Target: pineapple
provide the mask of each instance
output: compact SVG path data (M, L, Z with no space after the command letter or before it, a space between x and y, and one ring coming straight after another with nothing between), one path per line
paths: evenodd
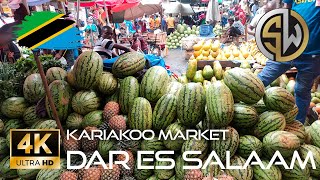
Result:
M63 144L65 151L76 151L80 150L81 146L81 141L76 140L72 138L68 138L70 139L68 140L65 138L63 142ZM80 135L74 135L74 138L75 136L78 140L79 136Z
M126 122L124 117L120 115L115 115L117 116L114 116L110 119L108 123L109 127L115 131L117 133L121 132L120 131L121 129L123 133L126 129Z
M77 173L69 171L64 171L60 176L59 180L77 180Z
M81 145L84 152L94 151L97 150L98 143L98 139L90 140L86 138L82 138L84 139L81 139ZM86 127L85 129L89 135L90 133L91 135L91 131L93 130L97 130L97 128L95 127Z
M109 130L109 126L107 122L104 122L99 126L99 130L107 130L108 131Z
M132 151L134 153L136 153L140 149L141 142L136 140L120 140L115 146L116 148L115 149L119 151L125 150L128 149Z
M123 180L136 180L134 177L130 176L124 176L120 179Z
M203 174L200 169L190 169L192 170L188 170L185 175L184 178L186 180L202 180L203 178Z
M94 167L92 167L88 169L84 169L82 179L85 180L99 180L101 176L101 172L100 168Z
M127 164L130 169L127 169L121 165L120 166L121 170L121 174L124 176L132 176L135 164L135 160L133 154L130 150L126 150L126 152L127 152L129 156L129 160ZM120 161L124 161L125 159L125 155L121 154L120 153L117 157L117 160Z
M120 178L120 169L119 165L115 164L114 163L112 169L103 169L102 171L101 180L119 180ZM109 167L109 164L107 164L107 167Z
M120 107L118 103L113 101L112 101L110 102L109 102L105 105L103 113L104 120L107 122L110 121L108 120L114 116L118 115L120 111Z

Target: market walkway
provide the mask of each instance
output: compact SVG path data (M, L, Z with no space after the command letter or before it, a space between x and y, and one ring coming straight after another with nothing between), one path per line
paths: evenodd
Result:
M187 64L188 61L184 58L185 51L183 50L177 49L173 49L175 50L169 50L168 56L164 58L166 63L166 65L170 66L171 70L171 71L180 76L181 74L186 72Z

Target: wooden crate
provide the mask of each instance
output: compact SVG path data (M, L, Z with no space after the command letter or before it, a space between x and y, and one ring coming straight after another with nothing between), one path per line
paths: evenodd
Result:
M233 68L236 67L240 67L242 61L238 60L221 60L219 61L222 67L224 68L229 67ZM204 66L209 65L213 66L213 62L218 60L201 60L197 62L198 69L203 69ZM251 60L253 61L249 61L250 64L252 64L256 61Z

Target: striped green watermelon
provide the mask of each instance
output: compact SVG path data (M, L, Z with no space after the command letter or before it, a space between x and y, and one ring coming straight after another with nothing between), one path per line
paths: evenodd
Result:
M210 129L214 129L214 127L215 127L213 123L212 124L209 116L208 111L207 105L205 108L205 116L201 122L200 121L201 125L201 129L204 130Z
M271 87L265 91L265 94L263 98L266 106L269 110L273 110L278 111L284 113L288 112L288 111L292 110L295 104L295 100L293 95L285 89L280 87Z
M276 151L279 151L284 158L292 157L294 151L297 150L300 146L300 141L298 137L292 133L285 131L275 131L268 133L263 139L263 149L264 155L268 157L272 157Z
M183 86L183 84L179 82L171 81L173 82L170 82L167 88L167 92L165 93L169 94L172 94L178 96L180 91Z
M40 74L37 73L29 75L26 79L25 79L23 87L23 92L25 99L31 103L35 103L39 101L43 96L44 98L45 92L44 88Z
M4 123L0 118L0 135L4 129Z
M57 124L55 120L46 120L38 124L35 128L36 129L56 129L58 128Z
M159 137L154 137L153 139L149 140L142 140L141 145L141 150L146 151L153 151L158 152L156 151L164 150L165 148L164 144L162 140L159 140Z
M167 140L163 140L165 147L171 150L180 150L184 142L185 141L181 138L176 138L175 140L171 140L169 137ZM186 131L186 129L181 123L177 122L176 122L172 124L171 124L166 128L165 132L166 134L170 131L172 133L173 137L179 132L182 132L184 135Z
M268 111L263 113L259 116L259 118L257 124L255 125L254 132L255 136L259 138L263 138L264 136L270 132L279 130L283 131L286 125L285 117L281 113L274 111Z
M271 169L262 169L259 165L256 165L252 166L252 167L254 175L253 173L253 175L254 179L259 180L282 180L282 175L280 170L277 166L273 165L269 168ZM266 167L267 167L269 163L269 161L263 160L261 161L265 168Z
M97 149L100 154L102 158L107 159L109 158L109 151L114 149L114 143L110 140L100 140L98 144L98 149Z
M7 145L6 138L2 137L0 137L0 159L4 158L5 157L10 154L9 147Z
M129 113L129 111L131 107L133 104L135 98L139 96L139 84L137 79L131 76L124 78L120 83L119 102L120 107L121 111L125 114Z
M263 101L263 99L260 100L256 103L251 106L254 107L258 113L258 114L262 114L264 112L268 111L268 110Z
M60 169L41 169L37 175L36 180L55 180L59 179L60 176L62 172L66 170L67 166L66 165L66 161L65 159L61 159L60 162Z
M18 176L24 180L31 180L35 179L40 170L41 169L18 169L17 172Z
M252 73L241 68L234 68L225 72L224 77L224 82L229 88L232 92L233 96L238 100L243 102L247 104L254 104L256 103L263 97L265 89L263 84L261 80L256 76Z
M10 129L22 129L26 127L22 120L16 119L11 119L5 123L4 130L5 135L9 134L10 133Z
M175 95L170 94L166 94L159 99L154 108L153 113L152 121L153 125L152 125L154 130L163 130L174 121L175 118L177 113L177 99Z
M296 120L295 120L289 124L286 124L286 126L284 130L285 131L287 131L292 133L296 135L300 140L301 144L303 144L305 140L306 134L304 125L300 122Z
M97 110L99 108L101 100L100 99L100 98L96 92L92 90L87 90L89 91L80 91L75 94L72 99L72 107L75 112L81 115L85 115L89 113L90 112Z
M120 56L113 65L112 68L112 72L115 76L119 78L123 78L129 76L131 76L144 69L146 62L146 61L143 54L136 52L129 52Z
M6 157L0 161L0 175L5 179L17 178L18 177L17 170L15 169L10 169L10 156L8 156Z
M209 165L204 168L204 163L208 161L206 159L203 163L203 167L201 169L202 172L204 177L206 177L212 175L214 177L218 176L221 172L221 170L220 166L216 164L211 164L215 162L214 160L211 160Z
M6 144L9 148L10 146L10 134L9 132L6 136Z
M138 180L145 180L149 178L149 177L153 175L154 171L155 170L149 169L138 169L138 163L136 163L134 170L134 177ZM141 164L143 166L151 166L152 164L153 163L143 161Z
M109 97L108 95L105 101L107 103L113 101L119 103L119 92L120 92L119 88L115 91L116 92L111 95Z
M73 73L75 78L76 86L80 88L81 89L89 89L93 88L96 83L96 82L102 74L103 68L103 62L100 55L97 53L93 51L86 51L82 53L79 56L76 61L73 69Z
M162 179L170 179L173 175L174 177L175 170L173 169L155 169L154 172L157 178ZM155 164L155 166L169 166L171 163L172 162L164 161L156 161ZM164 158L170 158L168 157L161 157Z
M235 154L237 149L239 145L239 135L237 131L233 128L229 126L225 129L228 130L226 137L224 138L226 139L220 138L217 140L211 141L211 151L215 151L216 153L219 157L221 161L225 161L226 159L226 151L229 151L230 153L230 157L231 157Z
M195 138L191 138L187 140L183 143L182 149L181 147L181 152L182 154L187 151L201 151L201 154L188 154L187 157L190 158L197 158L201 159L205 157L208 151L209 143L208 141L203 138L199 140L193 139Z
M253 136L249 135L244 135L246 136L242 136L239 138L239 142L238 153L239 155L244 158L248 158L252 152L253 151L255 151L259 156L260 158L262 151L262 147L263 145L261 141L257 138Z
M66 125L68 129L79 129L81 128L81 124L83 120L83 116L79 114L75 113L71 113L68 117L66 121Z
M176 175L172 176L169 180L176 180L176 176L174 176Z
M36 122L30 126L30 129L38 129L36 127L40 125L38 124L42 124L40 123L44 122L44 120L40 120Z
M300 166L298 162L299 161L295 161L293 168L294 169L286 169L282 167L284 166L279 166L280 169L282 174L282 179L285 180L309 180L310 176L310 169L307 167L303 169ZM291 164L291 161L287 160L286 159L286 164Z
M320 148L320 132L319 134L320 130L320 120L316 120L316 121L312 123L310 127L309 132L311 139L311 143L316 146Z
M288 124L294 121L298 113L298 107L295 105L292 110L289 111L285 113L284 114L286 121L287 125Z
M2 114L9 118L19 118L23 117L23 115L25 111L29 106L25 98L21 97L12 97L7 99L2 103L1 108L1 110Z
M40 119L37 115L36 110L36 106L32 106L28 108L27 108L25 112L24 111L23 119L25 124L29 126L30 126L36 122L40 120Z
M188 127L192 127L195 126L201 121L205 114L205 103L206 103L204 91L202 85L195 83L188 83L183 86L179 93L178 99L177 102L177 116L180 122L184 125Z
M145 180L160 180L154 175L152 176L151 176Z
M48 82L48 84L52 83L55 80L62 80L67 81L67 72L63 69L59 67L52 67L48 69L46 73L46 78Z
M179 155L175 160L175 172L176 176L175 174L177 180L184 180L185 172L186 174L186 169L183 169L183 167L188 165L189 164L185 161L184 160L182 156L183 155Z
M71 87L67 82L60 80L54 80L49 86L50 91L52 95L53 101L55 105L60 121L64 122L67 118L71 109L71 105L72 95L73 95ZM54 119L52 110L49 104L48 96L47 98L46 96L46 109L48 114L51 119Z
M67 71L67 75L66 80L72 87L77 88L78 88L76 82L74 72L72 68L68 73Z
M234 102L232 94L230 90L225 84L220 81L216 81L218 82L214 82L211 86L209 86L206 92L206 97L207 107L208 117L210 118L210 122L216 127L225 127L232 121L234 114Z
M132 107L128 115L128 124L131 129L137 129L142 131L144 130L151 129L152 127L152 109L150 104L148 100L144 98L140 97L138 97L134 99Z
M316 177L320 177L320 148L317 147L312 145L303 144L303 146L302 144L299 150L299 153L302 159L305 160L307 156L308 152L312 152L314 160L316 167L316 169L313 169L309 159L307 166L308 164L309 170L310 168L310 173L311 175Z
M312 142L310 132L311 127L309 126L305 126L305 131L306 133L304 142L307 144L312 144Z
M230 175L230 176L234 177L234 180L251 180L253 177L253 170L251 166L250 165L245 169L226 169L226 174ZM230 163L231 166L239 166L243 167L246 162L246 160L245 159L241 157L236 155L231 158Z
M253 126L257 123L258 117L257 112L255 108L244 104L243 104L238 103L234 104L234 116L232 121L232 125L240 129L241 128L248 128Z
M93 111L84 116L83 121L81 123L82 128L84 128L90 126L96 127L100 126L103 122L103 111L101 110L95 110L97 111Z
M166 92L166 88L168 87L170 80L169 76L166 69L160 66L154 66L147 70L147 71L143 77L141 82L140 91L140 95L145 98L149 100L151 102L156 103Z
M117 78L114 77L113 74L112 74L108 72L103 72L97 83L98 90L104 94L111 95L117 90L118 86L118 82Z

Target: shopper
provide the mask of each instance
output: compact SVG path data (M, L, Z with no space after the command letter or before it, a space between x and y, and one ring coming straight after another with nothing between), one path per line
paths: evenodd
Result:
M169 14L169 17L167 19L167 24L168 30L167 31L167 35L169 35L174 32L175 28L175 20L172 16L172 14Z
M256 0L255 0L253 5L251 9L251 11L253 14L254 17L256 13L259 8L259 2Z
M0 35L1 33L0 40L0 62L8 62L13 63L21 57L21 54L17 46L12 41L13 37L12 36L13 26L17 25L17 21L16 23L12 23L3 25L0 29Z
M320 48L319 44L320 40L320 5L316 6L316 1L305 1L298 4L292 0L284 0L285 8L290 8L302 16L306 23L309 29L310 38L306 48L303 54L299 57L291 61L285 62L267 61L266 67L263 70L258 76L261 79L265 86L267 86L281 75L292 67L296 67L298 71L296 78L296 83L294 91L295 93L296 104L297 104L299 111L296 119L303 123L305 123L306 118L311 98L311 90L313 81L316 77L320 75Z
M161 20L160 16L156 15L155 18L155 29L160 29L161 21Z
M163 15L163 17L161 19L161 30L164 32L168 31L167 30L167 22L166 21L167 19L165 15Z
M150 26L149 32L153 32L155 27L155 23L153 15L150 15L149 20L149 28Z

